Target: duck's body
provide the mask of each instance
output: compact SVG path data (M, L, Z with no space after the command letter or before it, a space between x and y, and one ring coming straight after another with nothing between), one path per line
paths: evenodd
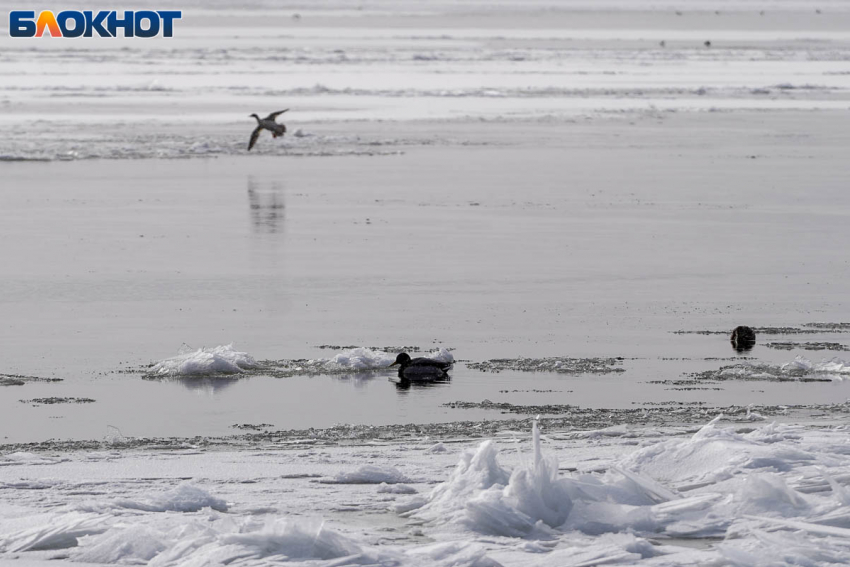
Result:
M399 366L398 373L398 377L403 380L420 381L438 380L447 377L452 364L428 358L420 357L413 359L406 353L400 353L397 357L395 362L389 366Z
M276 118L281 114L288 111L286 108L285 110L274 112L262 119L256 114L249 115L257 120L257 126L252 133L250 139L248 147L248 152L252 149L263 129L270 131L274 138L285 135L286 129L285 125L276 122Z

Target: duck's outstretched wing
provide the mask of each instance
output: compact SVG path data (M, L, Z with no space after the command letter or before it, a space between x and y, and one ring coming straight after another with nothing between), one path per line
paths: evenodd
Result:
M251 135L248 147L248 152L252 149L256 142L262 130L262 126L257 126L253 131Z
M274 121L279 115L288 111L290 109L286 109L280 111L274 112L267 116L265 120L269 120Z

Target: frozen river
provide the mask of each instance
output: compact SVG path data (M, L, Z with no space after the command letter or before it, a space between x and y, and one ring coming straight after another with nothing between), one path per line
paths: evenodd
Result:
M17 41L0 32L0 562L35 567L48 563L184 565L303 563L315 565L736 565L847 564L848 557L846 417L850 395L850 292L848 156L850 141L850 12L843 2L656 2L618 3L255 3L243 10L216 3L185 7L173 40ZM385 366L402 350L422 357L435 350L454 359L450 380L405 388ZM286 138L261 137L252 152L245 151L254 119L285 107ZM756 348L737 353L727 337L738 324L757 328ZM542 415L542 449L530 439L531 416Z

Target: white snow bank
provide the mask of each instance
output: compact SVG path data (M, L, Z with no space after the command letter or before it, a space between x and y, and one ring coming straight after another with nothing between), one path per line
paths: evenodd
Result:
M258 366L256 360L246 352L237 351L230 344L217 346L212 348L202 348L195 350L182 350L177 356L160 361L151 368L150 373L163 376L184 376L239 373Z
M783 364L781 368L784 371L801 370L808 373L830 374L837 375L833 378L841 379L841 374L850 374L850 364L842 359L835 357L828 360L824 359L819 363L814 363L810 360L798 354L794 361Z
M206 491L198 487L187 484L182 484L174 489L151 497L144 500L120 500L116 502L117 506L151 512L195 512L205 508L209 508L222 512L226 512L228 507L225 501L211 495Z
M379 467L372 465L364 465L355 470L355 471L337 474L332 480L324 480L320 482L332 484L395 484L411 482L410 479L394 467Z

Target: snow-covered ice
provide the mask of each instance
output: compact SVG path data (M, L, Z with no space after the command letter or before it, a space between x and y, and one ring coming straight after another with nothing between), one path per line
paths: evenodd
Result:
M357 446L327 446L318 451L268 446L264 450L198 451L178 457L138 450L104 453L69 452L61 459L4 458L13 463L0 469L0 561L50 559L102 564L194 565L247 564L496 566L630 564L655 565L838 565L850 562L850 456L846 428L772 424L737 430L714 419L695 432L675 431L659 439L656 431L633 428L630 435L571 438L552 432L544 439L536 429L518 445L511 439L457 442L445 453L428 452L429 441L403 441ZM35 491L9 482L19 477L62 478ZM315 482L310 473L329 474L332 483Z
M397 484L411 482L403 473L392 467L380 467L372 465L364 465L351 472L338 473L332 480L324 481L329 483L346 484Z
M815 362L801 355L797 355L793 361L783 364L782 370L791 371L795 370L813 374L817 374L826 375L836 380L844 379L845 375L850 375L850 363L838 357L834 357L830 359L825 359L820 362Z
M257 363L252 356L245 352L237 351L231 344L208 348L204 347L197 349L185 348L176 356L158 362L150 370L150 374L155 376L168 377L241 373L245 370L257 367Z
M386 368L396 360L396 353L390 353L380 350L361 347L342 351L329 359L321 359L317 361L310 361L313 363L317 362L322 364L326 370L370 370ZM441 347L424 355L424 357L447 363L454 363L454 356L445 348Z

